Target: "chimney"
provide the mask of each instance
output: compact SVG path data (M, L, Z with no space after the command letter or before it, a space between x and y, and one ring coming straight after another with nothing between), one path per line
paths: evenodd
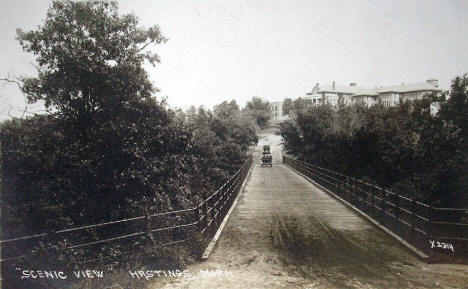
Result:
M320 88L319 87L319 83L316 83L316 84L312 90L312 92L316 93L317 92L318 92Z
M356 82L352 82L348 85L356 87L357 86Z
M335 81L333 81L332 89L335 90Z
M438 88L438 80L436 79L429 79L427 80L426 81L426 82L437 88Z

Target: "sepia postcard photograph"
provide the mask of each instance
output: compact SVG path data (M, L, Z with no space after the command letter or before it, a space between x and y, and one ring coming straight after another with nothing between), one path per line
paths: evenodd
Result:
M468 289L468 2L464 0L312 0L0 0L0 289L249 289L260 288L337 289Z

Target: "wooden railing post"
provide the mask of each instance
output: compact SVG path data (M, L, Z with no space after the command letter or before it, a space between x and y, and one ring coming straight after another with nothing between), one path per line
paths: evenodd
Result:
M370 191L371 196L372 196L371 210L371 214L375 219L376 213L376 202L377 188L373 185L372 184Z
M213 194L212 197L208 200L207 205L207 218L209 214L209 219L207 219L207 235L210 236L214 222L213 218L214 216L214 207L213 209L214 200L215 196Z
M358 193L359 195L358 188L358 181L355 177L354 179L354 193L356 205L356 207L360 208L359 207L359 200Z
M428 213L426 227L427 227L426 230L428 238L428 242L430 246L435 242L435 229L433 225L433 223L435 216L435 211L433 206L432 205L428 207ZM434 257L432 247L429 247L428 254L430 256L431 262Z
M214 196L212 204L212 216L214 220L214 225L217 226L218 220L217 218L219 214L217 214L218 210L217 204L220 196L220 194L222 191L223 190L219 190Z
M367 213L369 213L370 208L369 201L370 200L369 197L368 193L369 193L366 189L366 185L367 184L361 183L361 190L363 191L361 195L362 195L361 202L362 200L362 210Z
M151 230L151 216L149 212L146 212L145 221L145 227L146 237L151 243L153 239L153 236Z
M399 219L401 214L400 209L400 196L397 194L394 195L395 199L394 201L395 209L394 213L395 217L395 226L396 226L395 230L399 232L401 236L402 231L403 230L401 230L403 226L400 226L400 222Z
M339 181L338 185L339 187L340 193L340 197L344 198L344 193L345 195L344 188L345 190L344 183L344 179L343 175L339 174L338 173L337 177Z
M351 177L346 176L345 181L346 179L347 195L347 201L351 203L352 197L352 184L350 178Z
M230 196L231 201L235 201L233 200L235 199L237 194L236 190L230 190L226 193Z
M201 221L201 217L200 212L201 206L200 201L198 201L195 211L195 217L197 221L197 224L198 232L201 233L201 224L202 226Z
M411 224L411 239L413 239L415 235L415 230L416 216L415 218L416 212L416 200L414 196L413 199L411 201L411 213L412 217Z
M386 207L387 197L387 193L386 191L382 189L382 203L381 207L382 213L382 224L383 226L386 222L385 223L386 213Z
M208 224L208 203L207 205L208 201L206 199L203 203L203 207L202 212L204 219L204 223L203 221L204 228L201 230L205 229L205 233L208 228L207 229Z
M431 205L428 209L429 211L427 225L427 229L428 235L433 241L434 237L434 228L433 224L435 212L434 213L434 209Z

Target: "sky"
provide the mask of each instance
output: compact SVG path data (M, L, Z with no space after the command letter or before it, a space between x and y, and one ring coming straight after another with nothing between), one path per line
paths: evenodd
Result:
M217 0L120 0L119 5L121 13L133 13L139 18L141 26L148 27L158 24L169 42L150 48L161 57L161 63L154 67L146 65L151 79L160 90L156 95L159 99L166 97L170 107L187 108L191 105L211 107L224 101L234 99L242 106L255 95L274 102L304 96L316 83L329 84L333 82L344 85L354 82L359 86L371 88L382 85L421 82L431 78L438 79L441 89L449 89L451 81L454 77L468 72L468 0L447 0L443 1L421 0L392 1L374 0L313 0L235 0L231 1ZM23 52L16 38L16 28L31 30L42 24L51 0L0 0L0 37L2 56L0 60L0 78L14 78L22 75L35 76L34 56ZM0 120L23 114L25 101L15 84L0 82ZM32 111L40 109L40 104L29 106Z

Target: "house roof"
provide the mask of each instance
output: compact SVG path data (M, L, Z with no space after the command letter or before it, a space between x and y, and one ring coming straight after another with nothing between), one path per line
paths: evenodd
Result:
M361 87L346 85L336 85L336 83L334 88L333 85L324 85L319 87L319 91L317 92L331 92L336 93L353 94L360 90L366 89L362 87Z
M422 83L404 84L400 85L377 88L378 93L391 92L396 92L400 93L418 91L437 91L441 90L426 82L420 82Z
M374 89L362 89L357 91L352 95L354 96L378 96L378 92Z
M315 94L316 93L329 92L338 93L349 94L353 94L358 91L366 88L354 86L348 85L339 85L335 84L335 86L331 85L321 85L313 90L309 92L307 92L307 95Z
M381 93L389 92L404 93L408 92L425 91L440 91L440 89L427 82L422 82L418 83L406 84L391 86L381 87L377 87L373 89L370 89L362 87L347 85L331 85L318 85L310 91L305 94L312 95L319 94L323 92L327 92L347 94L352 94L352 96L377 96Z

